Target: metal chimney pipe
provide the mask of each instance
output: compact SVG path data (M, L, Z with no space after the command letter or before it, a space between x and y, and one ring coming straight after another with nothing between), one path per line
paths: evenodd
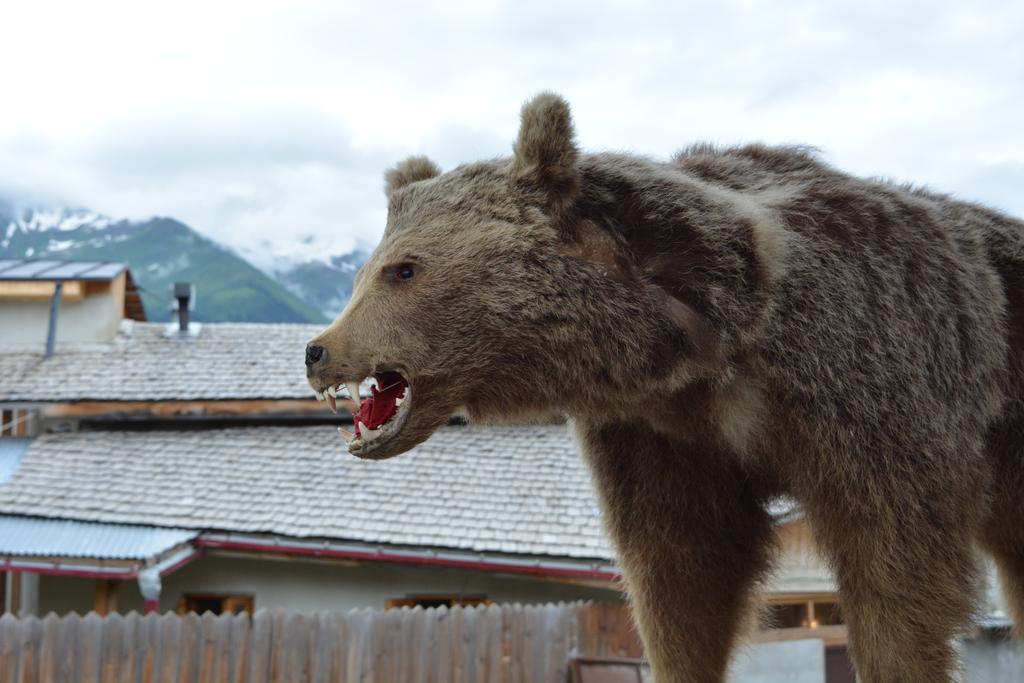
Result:
M189 304L191 296L191 285L188 283L175 282L174 285L174 296L177 300L178 305L177 310L178 310L179 332L183 334L187 333L189 329Z
M53 355L55 345L59 310L62 292L63 282L60 280L56 280L54 288L54 292L52 296L49 315L49 323L46 344L45 357L49 358Z

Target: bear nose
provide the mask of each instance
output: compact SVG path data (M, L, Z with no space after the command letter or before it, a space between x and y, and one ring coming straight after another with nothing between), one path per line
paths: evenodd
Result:
M305 353L305 363L307 366L311 366L317 363L324 355L325 349L321 346L313 344L308 344Z

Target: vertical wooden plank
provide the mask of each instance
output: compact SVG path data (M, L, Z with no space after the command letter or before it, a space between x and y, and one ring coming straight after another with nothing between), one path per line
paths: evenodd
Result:
M40 652L40 681L58 681L58 644L60 636L60 621L55 614L51 613L43 619L43 637Z
M380 680L390 683L402 681L399 677L399 659L403 656L402 649L402 637L403 609L393 609L382 612L376 612L377 618L382 622L381 641L377 647L375 669Z
M213 673L213 680L217 683L230 683L231 667L231 631L234 613L229 612L220 614L215 620L214 638L213 645L216 651L215 666Z
M502 620L502 608L495 604L486 607L486 626L487 636L486 661L485 666L486 672L484 680L488 683L504 683L503 659L504 651Z
M29 616L21 620L19 668L17 683L36 683L42 680L39 676L39 660L43 634L42 622L36 616Z
M197 657L199 665L198 683L215 683L217 661L216 636L218 617L211 612L207 611L200 618L200 636Z
M76 683L99 683L101 672L100 660L103 652L103 619L93 611L82 620L76 651L76 668L77 672Z
M168 612L159 617L157 624L157 638L160 645L160 655L156 665L154 679L160 683L176 683L179 679L179 668L181 661L182 618L176 614Z
M285 673L287 663L286 650L287 644L285 615L279 611L273 611L270 652L270 668L269 679L271 683L282 683L286 682Z
M432 608L427 611L432 612L435 628L435 636L432 642L432 649L433 653L430 683L450 683L452 646L451 645L451 624L449 611L446 607L442 606L437 608Z
M520 683L522 676L519 661L518 638L522 607L518 603L511 605L503 606L502 625L503 655L503 680L512 683Z
M308 663L308 674L310 683L328 683L331 657L333 652L333 642L328 642L325 634L329 631L328 624L328 615L322 612L317 612L309 616L310 633L308 641L307 659Z
M474 607L461 607L462 621L459 641L461 654L458 658L460 662L459 671L459 680L468 683L475 683L478 669L476 655L477 640L480 634L477 626L478 610Z
M575 602L569 603L558 603L561 613L561 620L565 633L566 669L568 672L568 661L578 653L579 639L576 616L579 603Z
M201 662L202 644L202 630L200 617L195 612L189 612L180 617L178 676L179 683L198 683Z
M303 656L305 663L306 681L312 683L315 679L319 669L317 652L319 633L319 613L315 612L306 616L306 626L307 634L304 645Z
M290 614L285 621L284 643L286 647L285 652L284 681L299 683L307 680L307 661L306 656L308 648L308 639L309 635L308 620L304 614Z
M78 628L82 618L75 611L63 616L59 623L58 638L56 645L57 650L56 657L56 680L73 681L75 676L75 663Z
M466 683L465 675L466 659L466 636L465 625L467 609L460 606L454 606L450 613L450 618L452 630L451 648L451 658L452 668L451 679L453 683Z
M253 617L246 679L247 683L267 683L269 679L271 638L272 632L272 615L265 610L258 610Z
M330 664L330 672L328 680L332 683L346 683L346 669L345 665L348 639L349 635L344 614L330 613L330 630L328 636L334 644Z
M408 682L414 680L414 658L416 650L415 637L416 633L414 617L411 609L406 606L398 610L391 610L399 614L397 635L398 641L393 649L393 656L395 663L394 677L399 681Z
M14 615L7 613L0 617L0 681L15 681L20 667L19 663L21 654L20 643L22 636L21 622ZM4 580L4 576L0 572L0 581ZM1 610L4 605L0 605Z
M345 616L347 636L346 640L345 665L345 677L346 683L359 683L362 677L360 655L364 636L362 632L361 620L359 616L361 612L357 610L350 610Z
M138 642L141 679L141 683L157 683L157 672L161 660L162 646L160 627L160 613L153 612L144 616L140 619L141 637Z
M230 683L245 683L247 666L250 653L250 638L252 621L248 613L240 613L232 616L229 623L230 629L229 678Z
M564 605L544 605L544 628L546 644L544 680L548 681L565 681L568 676L569 649L568 645L569 621L568 612L563 609Z
M367 632L367 621L365 617L365 610L352 610L346 616L350 636L348 640L347 651L346 675L347 683L363 683L367 680L364 674L366 667L363 662L366 645L369 640Z
M101 683L117 683L121 657L123 618L120 614L112 613L103 619L104 643L101 666Z
M367 632L369 636L364 647L366 656L362 659L365 667L363 674L365 679L374 683L385 683L382 668L379 663L382 658L381 649L386 647L386 626L385 619L380 618L376 612L367 609L365 616L368 627Z
M409 680L408 676L403 676L403 672L409 671L411 624L410 609L407 607L402 609L390 610L394 614L391 624L391 630L387 655L389 662L390 676L396 681L405 683Z
M408 680L412 683L427 683L429 676L430 640L433 632L432 625L432 613L428 614L421 606L417 605L409 611L412 632L410 650L408 660L410 668Z
M136 683L136 672L140 667L141 663L137 659L138 654L137 649L138 640L140 639L141 617L138 613L134 611L126 615L122 623L121 636L120 659L118 669L119 683Z
M546 682L545 675L547 647L544 637L544 614L542 606L532 605L527 607L528 618L524 635L528 649L531 673L529 681Z

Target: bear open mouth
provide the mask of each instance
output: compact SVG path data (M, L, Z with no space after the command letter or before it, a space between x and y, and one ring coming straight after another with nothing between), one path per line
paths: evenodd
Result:
M376 384L370 386L371 396L361 400L359 393L359 382L352 381L317 393L317 397L327 401L335 410L335 398L344 385L350 396L357 407L353 414L354 433L342 428L337 429L347 443L350 453L361 455L378 448L399 433L407 421L411 407L411 388L403 376L396 372L385 372L373 375L372 379Z

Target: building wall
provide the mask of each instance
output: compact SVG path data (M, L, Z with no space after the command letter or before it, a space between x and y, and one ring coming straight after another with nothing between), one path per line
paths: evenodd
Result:
M71 341L82 342L108 341L115 336L123 316L126 277L123 273L106 287L102 287L102 291L87 294L83 299L76 301L62 301L59 312L56 338L58 343ZM7 344L20 344L38 345L39 349L45 348L49 321L50 300L29 301L9 300L0 300L0 342Z
M175 611L180 597L186 593L252 594L256 609L283 609L299 612L385 607L387 600L422 594L484 595L495 602L539 603L577 600L618 601L623 597L616 591L528 577L382 563L346 563L334 561L208 556L197 560L171 575L164 577L161 598L161 611ZM93 609L95 580L56 576L42 576L40 586L39 613L76 611L83 614ZM118 612L142 611L142 600L135 581L125 581L118 587Z
M778 530L779 552L775 571L767 581L766 588L769 593L776 594L826 593L835 593L836 587L831 572L822 558L814 542L808 525L801 517L785 524Z
M1024 647L1011 639L1008 633L996 632L983 632L968 640L964 647L965 683L1019 683L1024 680Z

